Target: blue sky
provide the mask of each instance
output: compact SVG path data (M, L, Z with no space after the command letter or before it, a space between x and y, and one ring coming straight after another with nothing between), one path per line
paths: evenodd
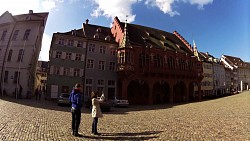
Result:
M21 0L0 0L0 14L7 10L14 15L27 13L31 8L35 12L49 12L49 16L46 25L41 53L39 59L47 61L52 34L58 32L64 32L81 28L84 21L89 18L89 24L95 24L110 27L114 17L117 16L121 21L125 20L126 15L128 15L128 22L151 27L163 30L169 32L178 31L191 45L195 41L199 51L208 52L219 59L222 54L238 57L245 61L250 62L250 1L248 0Z

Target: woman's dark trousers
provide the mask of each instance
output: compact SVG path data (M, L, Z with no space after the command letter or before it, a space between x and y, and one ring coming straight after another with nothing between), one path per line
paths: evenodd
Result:
M71 109L72 115L72 127L73 135L78 135L78 131L80 123L81 117L81 111L78 109L72 109L74 108Z
M93 118L92 129L92 133L97 134L98 132L97 133L97 128L98 118L96 117Z

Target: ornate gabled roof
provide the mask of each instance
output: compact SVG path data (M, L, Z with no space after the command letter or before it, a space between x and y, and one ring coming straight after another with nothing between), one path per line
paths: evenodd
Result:
M149 27L133 24L127 24L127 28L129 35L129 39L130 43L132 46L134 45L147 47L150 46L150 48L156 48L165 50L176 51L193 55L193 54L192 50L183 43L175 34L160 30ZM122 29L125 27L125 23L121 22L119 22Z

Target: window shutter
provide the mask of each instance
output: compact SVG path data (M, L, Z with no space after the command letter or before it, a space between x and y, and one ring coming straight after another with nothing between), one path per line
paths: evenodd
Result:
M55 58L56 56L56 51L53 51L52 54L52 58Z
M72 53L71 60L75 60L76 54L74 53Z
M66 57L66 52L62 52L62 56L61 59L65 59Z
M83 61L83 63L85 59L85 55L83 53L81 56L81 61Z
M53 73L54 66L50 66L50 74L54 74Z

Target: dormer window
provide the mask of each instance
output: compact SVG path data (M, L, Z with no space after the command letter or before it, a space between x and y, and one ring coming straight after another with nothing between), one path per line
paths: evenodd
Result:
M110 36L109 35L105 37L106 42L107 41L110 41Z
M99 34L97 32L94 36L95 39L99 39Z
M96 32L97 31L99 34L101 32L101 28L97 28Z

